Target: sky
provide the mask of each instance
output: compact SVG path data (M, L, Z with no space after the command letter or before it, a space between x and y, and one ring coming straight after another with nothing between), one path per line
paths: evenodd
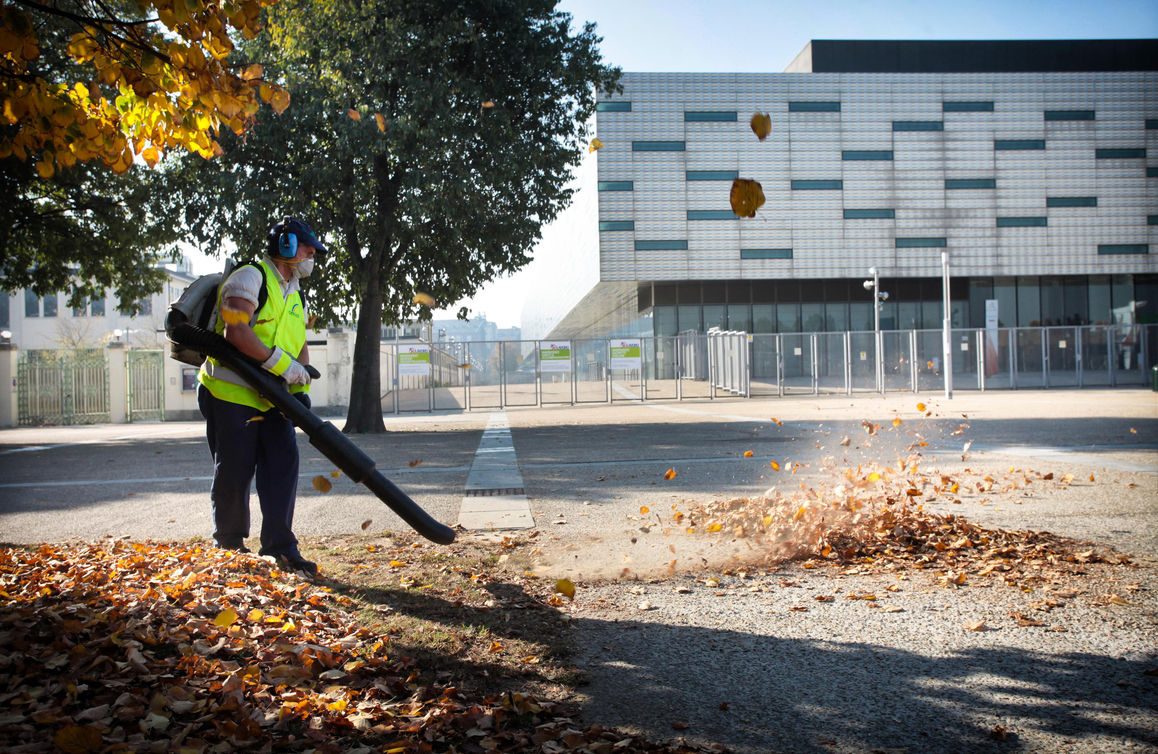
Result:
M1158 38L1158 1L1152 0L886 0L608 0L560 0L560 9L572 15L577 29L583 21L595 22L604 61L631 72L781 72L812 39L974 40L1013 39ZM525 270L487 285L474 296L435 313L435 319L453 318L459 306L466 306L502 327L518 325L532 276Z
M595 22L602 55L606 63L634 72L781 72L812 39L892 39L896 40L1142 38L1158 37L1158 1L1154 0L786 0L561 0L558 8L572 15L576 29L585 21ZM533 277L527 269L485 285L474 297L450 304L433 314L436 319L453 319L460 305L470 307L473 317L481 313L501 327L519 325L524 301ZM214 270L219 262L195 260L198 274ZM541 256L552 256L547 248Z

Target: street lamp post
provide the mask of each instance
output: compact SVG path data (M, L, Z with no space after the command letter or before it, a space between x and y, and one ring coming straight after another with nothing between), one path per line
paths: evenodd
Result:
M882 344L880 328L880 308L883 301L887 300L888 293L879 291L879 276L876 266L870 268L868 272L872 276L872 280L864 280L863 287L867 290L871 290L873 294L874 332L875 371L876 388L877 392L884 393L884 379L882 359Z
M951 321L949 257L948 249L943 249L941 254L942 268L943 308L943 364L944 394L946 399L952 399L953 380Z

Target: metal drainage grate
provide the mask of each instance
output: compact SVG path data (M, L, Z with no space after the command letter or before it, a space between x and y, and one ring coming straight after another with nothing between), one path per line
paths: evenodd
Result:
M481 497L494 496L517 495L525 495L525 488L521 487L515 488L503 488L477 489L465 490L465 497Z

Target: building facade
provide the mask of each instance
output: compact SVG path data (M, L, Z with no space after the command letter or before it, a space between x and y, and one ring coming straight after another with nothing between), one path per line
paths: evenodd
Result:
M1000 326L1158 322L1158 261L1153 253L1158 222L1158 40L1057 42L814 42L781 74L625 73L621 92L602 94L597 107L599 282L551 333L551 337L593 337L611 334L667 335L718 328L759 333L873 330L872 294L862 285L874 267L889 298L879 312L882 330L942 327L941 251L949 252L953 327L983 327L987 300L996 300ZM753 218L736 217L728 201L734 179L759 181L766 201ZM772 132L761 141L748 123L755 112L769 114Z

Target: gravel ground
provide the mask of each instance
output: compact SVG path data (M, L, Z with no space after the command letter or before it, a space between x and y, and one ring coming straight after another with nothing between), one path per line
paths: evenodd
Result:
M707 566L673 578L595 583L582 590L575 615L581 664L589 679L582 696L585 717L664 739L678 737L743 753L790 752L1121 752L1158 751L1158 559L1154 558L1158 500L1154 473L1115 471L1100 457L1097 466L1068 462L1064 468L1082 482L966 498L958 506L943 500L928 508L961 514L988 527L1046 530L1116 547L1134 560L1131 566L1089 565L1086 573L1028 591L979 578L958 589L939 585L932 573L913 570L891 575L844 575L834 568L805 569L798 563L739 576L736 567ZM1026 465L1022 457L985 454L964 464L959 459L930 462L946 471L998 475ZM1019 626L1012 612L1043 622L1043 626ZM587 554L572 541L579 562ZM1141 460L1124 455L1122 466ZM870 593L874 601L849 598Z

